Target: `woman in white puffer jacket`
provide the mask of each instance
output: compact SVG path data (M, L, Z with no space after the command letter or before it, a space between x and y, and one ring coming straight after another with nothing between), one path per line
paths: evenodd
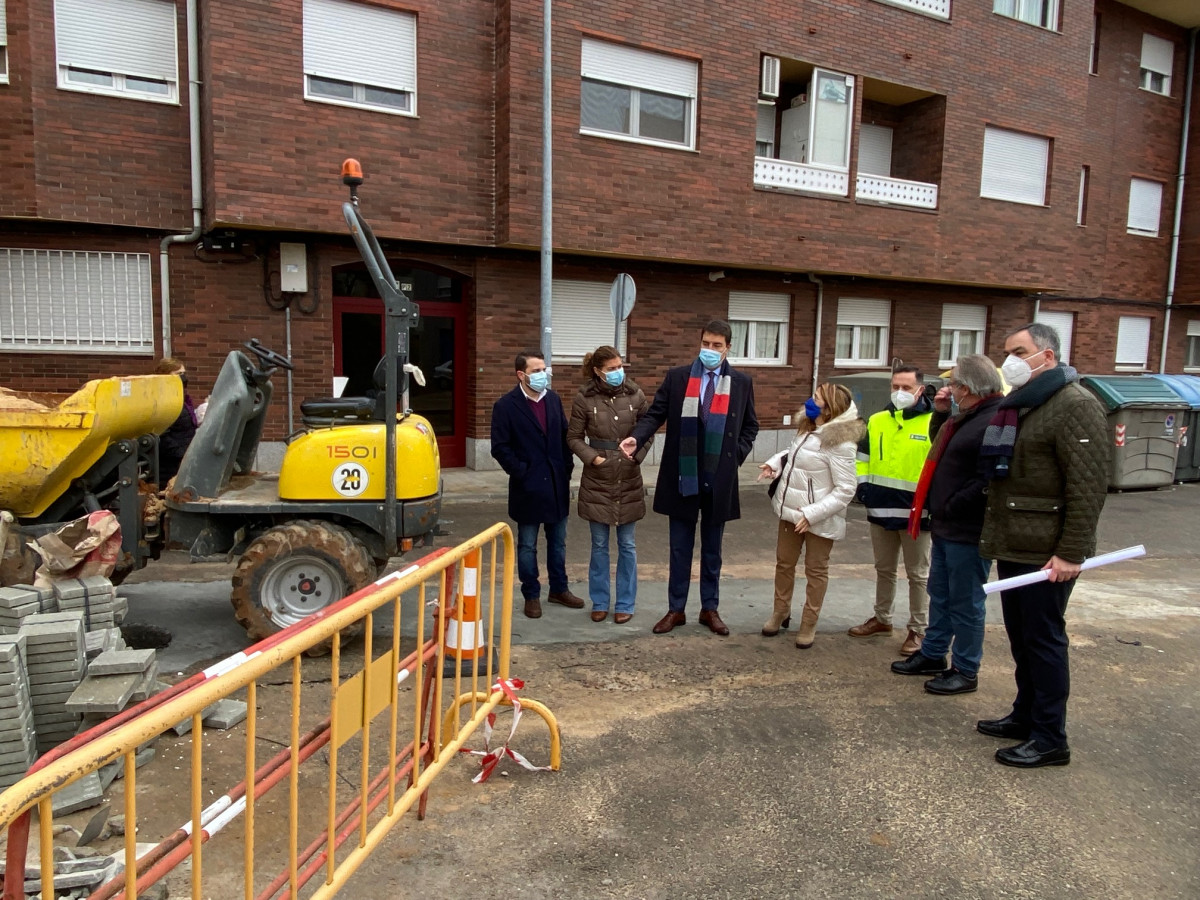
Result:
M760 480L780 478L773 497L774 511L779 520L773 610L761 633L771 637L790 624L790 612L797 564L802 550L805 557L806 600L795 645L803 650L811 647L828 583L828 562L833 543L845 536L845 511L855 493L857 482L855 461L857 445L867 431L848 389L841 385L827 383L820 385L798 414L800 426L790 447L772 457L761 466Z

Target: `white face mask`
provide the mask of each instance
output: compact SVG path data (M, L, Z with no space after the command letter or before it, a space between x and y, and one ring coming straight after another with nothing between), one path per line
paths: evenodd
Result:
M916 396L908 391L900 390L896 390L890 396L891 401L896 410L902 410L910 408L916 402Z
M1012 387L1017 388L1021 387L1029 381L1034 372L1044 368L1045 363L1035 368L1030 365L1029 360L1047 351L1043 350L1027 359L1023 359L1012 354L1008 355L1001 367L1001 371L1005 379Z

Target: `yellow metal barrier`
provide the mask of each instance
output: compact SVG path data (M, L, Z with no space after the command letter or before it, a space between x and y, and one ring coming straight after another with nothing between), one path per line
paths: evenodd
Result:
M20 782L0 795L0 824L9 840L4 900L22 898L30 810L39 810L41 896L54 897L52 794L111 762L124 759L124 872L94 890L93 900L134 896L191 857L191 896L297 897L300 888L323 871L324 880L305 896L332 898L414 803L422 819L430 784L498 706L513 704L510 658L514 558L513 536L507 525L498 524L454 549L439 551L262 642L79 737L43 760ZM190 792L154 790L156 805L187 804L182 824L139 859L135 835L146 841L152 824L138 810L137 748L190 718L193 730L178 745L191 751ZM249 709L244 740L244 781L205 805L214 793L202 720L205 708L244 689ZM286 742L261 735L257 705L264 702L263 689L289 687L290 719ZM486 635L488 652L472 661L462 649L447 653L442 638L451 624L460 636L477 624ZM539 702L517 701L548 724L551 769L559 768L561 751L558 725L552 714ZM207 843L241 815L242 842L206 850ZM477 591L483 622L463 621L463 584ZM261 858L285 862L282 872L260 890L256 869ZM355 649L342 646L341 633L362 622L364 635L360 665ZM304 689L304 676L329 667L328 695ZM375 656L375 617L390 625L387 650ZM261 739L285 746L261 767L255 749ZM303 765L325 749L328 770L318 779ZM332 639L332 654L326 659L305 658L305 651ZM217 882L205 888L205 858L215 854ZM416 615L415 638L403 639L405 616ZM286 814L282 843L266 834ZM266 794L286 779L286 799ZM314 706L325 716L302 733L302 721L318 718ZM426 607L436 601L438 607L428 629ZM265 681L267 675L287 671L287 681ZM174 812L155 807L156 823ZM313 781L323 785L324 797L314 797ZM316 834L301 848L301 833ZM454 597L454 608L438 600ZM343 669L358 669L343 679Z

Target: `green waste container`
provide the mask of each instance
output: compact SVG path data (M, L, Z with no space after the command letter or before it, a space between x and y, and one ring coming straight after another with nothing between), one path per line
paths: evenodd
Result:
M1191 408L1176 422L1175 433L1178 452L1175 474L1176 481L1200 481L1200 377L1193 375L1161 375L1144 376L1162 381L1188 402Z
M1190 405L1162 381L1138 376L1082 376L1081 384L1098 397L1107 410L1112 440L1112 459L1108 489L1119 490L1168 486L1174 483L1177 455L1177 430Z

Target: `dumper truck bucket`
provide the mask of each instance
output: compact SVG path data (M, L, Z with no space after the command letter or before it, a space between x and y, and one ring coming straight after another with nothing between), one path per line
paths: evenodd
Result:
M21 519L37 518L70 487L73 480L86 474L112 443L166 430L178 417L183 407L183 385L175 374L108 378L91 381L72 395L20 392L0 389L0 509L8 509Z

